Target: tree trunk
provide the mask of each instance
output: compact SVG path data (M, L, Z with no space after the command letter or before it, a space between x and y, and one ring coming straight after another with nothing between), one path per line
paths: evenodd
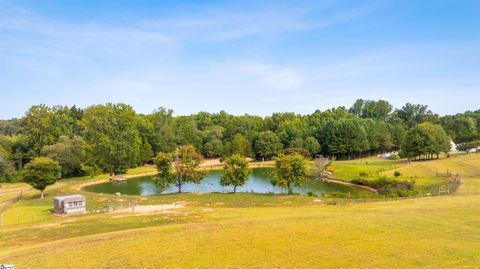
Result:
M182 191L182 185L180 182L178 185L178 193L181 193Z
M236 187L238 186L234 186L234 193L236 193Z
M45 198L44 197L44 190L41 190L41 199Z

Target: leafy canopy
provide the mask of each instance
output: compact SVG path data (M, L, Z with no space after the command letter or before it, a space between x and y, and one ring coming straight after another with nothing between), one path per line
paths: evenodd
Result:
M41 198L43 198L43 192L47 186L54 184L59 177L60 179L61 167L59 163L47 157L37 157L27 164L25 166L22 173L23 179L26 183L30 185L34 188L42 192Z
M238 154L233 154L225 159L223 174L220 179L220 183L222 186L226 186L230 185L234 186L234 194L236 191L236 187L243 186L248 178L252 171L248 166L248 162L246 161L244 157Z

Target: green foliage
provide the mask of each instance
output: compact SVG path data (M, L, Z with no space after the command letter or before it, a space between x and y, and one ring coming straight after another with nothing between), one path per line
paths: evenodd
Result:
M223 144L221 140L217 138L214 139L205 143L204 148L204 153L207 158L217 157L221 156L221 155L223 151Z
M27 164L22 171L23 180L34 188L41 191L41 197L43 200L43 193L47 186L54 184L60 177L61 167L59 163L47 157L37 157Z
M326 141L329 151L332 155L340 157L355 158L361 153L367 151L369 148L369 143L366 130L362 124L360 119L344 119L337 121L330 122L329 126L327 128Z
M392 106L385 100L368 100L358 99L348 111L345 107L338 107L303 115L292 113L275 113L264 118L252 115L235 116L222 111L218 113L201 112L188 116L173 116L173 110L160 108L148 115L138 114L129 106L124 104L111 104L91 106L84 110L76 107L56 106L50 107L43 105L32 106L22 119L0 120L0 135L0 144L9 158L4 158L3 169L14 173L34 158L46 154L46 150L59 152L63 146L62 137L73 139L80 136L85 142L85 153L80 158L83 169L79 169L77 159L73 169L52 152L48 154L62 163L64 176L79 175L88 171L95 174L99 168L105 172L114 173L123 173L130 167L151 162L152 157L159 152L170 152L180 145L192 145L208 158L225 157L235 153L245 156L261 159L270 159L276 156L285 148L303 148L309 153L304 156L311 156L319 154L339 159L353 159L405 148L409 144L414 144L401 154L411 158L430 158L446 149L445 137L441 135L433 135L436 144L435 149L427 149L422 143L429 140L421 135L419 137L411 132L418 124L427 122L441 125L449 136L462 148L462 143L480 140L480 110L449 116L440 117L432 113L427 106L408 104L392 112ZM430 132L437 133L434 127ZM407 130L410 136L407 143Z
M238 154L233 154L225 159L223 173L220 180L220 184L223 186L228 186L230 185L234 187L234 194L238 186L243 186L248 178L252 171L249 169L248 164L244 157Z
M254 146L256 155L262 158L270 159L272 157L277 155L282 148L282 144L280 140L276 134L271 131L265 131L267 132L262 132L258 134L258 136L255 141L255 145Z
M455 143L461 143L468 142L474 140L478 138L477 121L474 116L470 116L459 114L456 115L448 115L441 118L441 124L444 128L448 135L452 138Z
M0 147L0 181L7 181L11 179L15 172L14 164L9 153L9 151L5 150L1 145Z
M308 191L307 194L307 196L312 197L317 197L317 194L312 191Z
M448 152L450 149L450 140L449 138L441 126L427 122L418 124L418 125L408 131L402 149L402 156L409 158L433 158L433 155L437 155L442 152Z
M85 143L82 138L77 136L70 138L67 136L61 136L58 142L52 145L47 146L46 145L42 151L46 156L58 162L62 167L62 177L82 176L83 172L81 168L81 165L85 157L84 149Z
M319 152L321 148L320 144L317 139L311 136L306 138L303 144L303 147L312 155L313 155Z
M201 155L197 153L194 147L189 145L184 146L179 146L174 153L160 153L155 157L154 161L157 166L158 174L157 178L155 180L156 185L163 188L171 184L175 184L178 188L178 192L181 193L183 184L188 183L193 183L198 184L204 176L204 173L198 169L202 161ZM174 169L172 172L171 166L173 162Z
M395 177L398 177L402 174L398 171L395 171L394 174Z
M156 177L154 177L154 181L157 186L158 187L162 189L168 187L169 184L172 184L176 182L176 177L172 170L172 165L174 157L174 153L165 153L161 152L157 154L157 155L154 159L154 163L156 166L158 173Z
M140 162L143 164L151 162L153 157L153 151L151 146L148 142L144 142L140 150L140 154L139 159L140 157Z
M306 158L310 158L310 154L309 153L306 149L302 148L286 148L281 151L281 154L288 155L293 155L297 154L302 156Z
M457 149L463 151L467 152L467 154L473 149L480 147L480 140L476 140L476 141L465 142L458 145L457 144Z
M227 143L225 147L225 151L224 154L225 156L229 156L234 154L238 154L244 156L252 156L252 148L251 143L244 135L240 134L236 134L235 136L234 134L232 141Z
M292 186L297 186L302 187L307 175L307 160L303 156L298 154L288 155L281 154L275 158L274 184L274 185L282 187L287 189L289 194L292 194Z
M367 118L371 118L375 119L384 120L384 121L388 119L393 108L391 104L387 101L383 100L373 101L375 100L368 100L358 99L350 109L349 112L353 114L358 117Z
M85 110L83 118L81 122L83 129L83 134L87 144L88 162L99 166L111 175L116 174L125 173L128 168L137 165L140 161L141 141L137 127L135 113L132 107L124 104L113 104L109 103L105 105L98 105L89 107Z
M373 180L367 180L363 178L359 177L355 178L351 182L355 184L372 187L377 190L379 194L386 194L397 193L399 195L407 194L407 192L401 192L404 191L412 191L415 185L415 180L406 180L402 181L395 179L391 179L385 176L380 176Z
M429 121L429 122L436 123L438 122L438 115L434 115L428 108L429 107L425 105L406 103L402 108L395 111L395 115L399 118L402 119L405 125L410 128L414 127L417 124Z

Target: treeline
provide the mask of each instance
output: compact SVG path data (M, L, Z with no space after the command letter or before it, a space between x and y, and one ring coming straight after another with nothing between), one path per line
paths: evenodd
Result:
M457 143L463 143L480 140L480 110L442 117L433 113L424 105L407 104L396 110L386 101L360 100L355 102L351 108L339 107L322 111L318 110L309 115L301 115L293 113L274 113L267 117L248 115L235 116L222 111L218 113L201 112L188 116L174 116L172 110L161 108L148 115L137 114L130 105L122 104L95 105L82 109L76 107L39 105L31 107L21 119L0 120L0 178L14 179L23 166L38 156L48 157L60 163L63 177L67 177L106 172L113 174L123 173L129 168L148 163L160 152L171 152L179 145L192 145L206 158L228 157L234 153L262 160L270 159L282 152L287 153L294 152L309 156L322 155L343 159L350 159L400 149L404 157L412 158L430 158L450 148L450 138Z

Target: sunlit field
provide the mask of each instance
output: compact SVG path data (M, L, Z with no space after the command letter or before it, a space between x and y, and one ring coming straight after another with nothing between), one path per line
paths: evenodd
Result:
M129 197L90 193L78 189L85 183L102 180L102 176L63 180L48 189L45 200L41 201L37 192L22 184L7 185L2 191L24 189L24 197L5 211L6 223L0 230L0 255L3 259L16 264L16 268L65 268L72 264L81 264L85 268L271 268L400 268L411 267L434 268L474 268L480 266L480 218L480 154L471 154L430 161L400 163L372 158L334 163L328 168L346 176L348 171L339 171L346 166L353 171L379 171L388 175L397 169L405 176L429 179L435 171L449 169L462 175L462 183L455 194L432 197L379 201L329 203L329 199L303 196L244 194L178 194L142 197L138 196ZM51 214L53 195L72 192L86 194L89 213L98 208L132 202L147 205L181 203L181 208L151 213L90 213L78 216L56 217ZM21 216L20 225L15 224L17 214ZM141 168L138 172L148 172Z

